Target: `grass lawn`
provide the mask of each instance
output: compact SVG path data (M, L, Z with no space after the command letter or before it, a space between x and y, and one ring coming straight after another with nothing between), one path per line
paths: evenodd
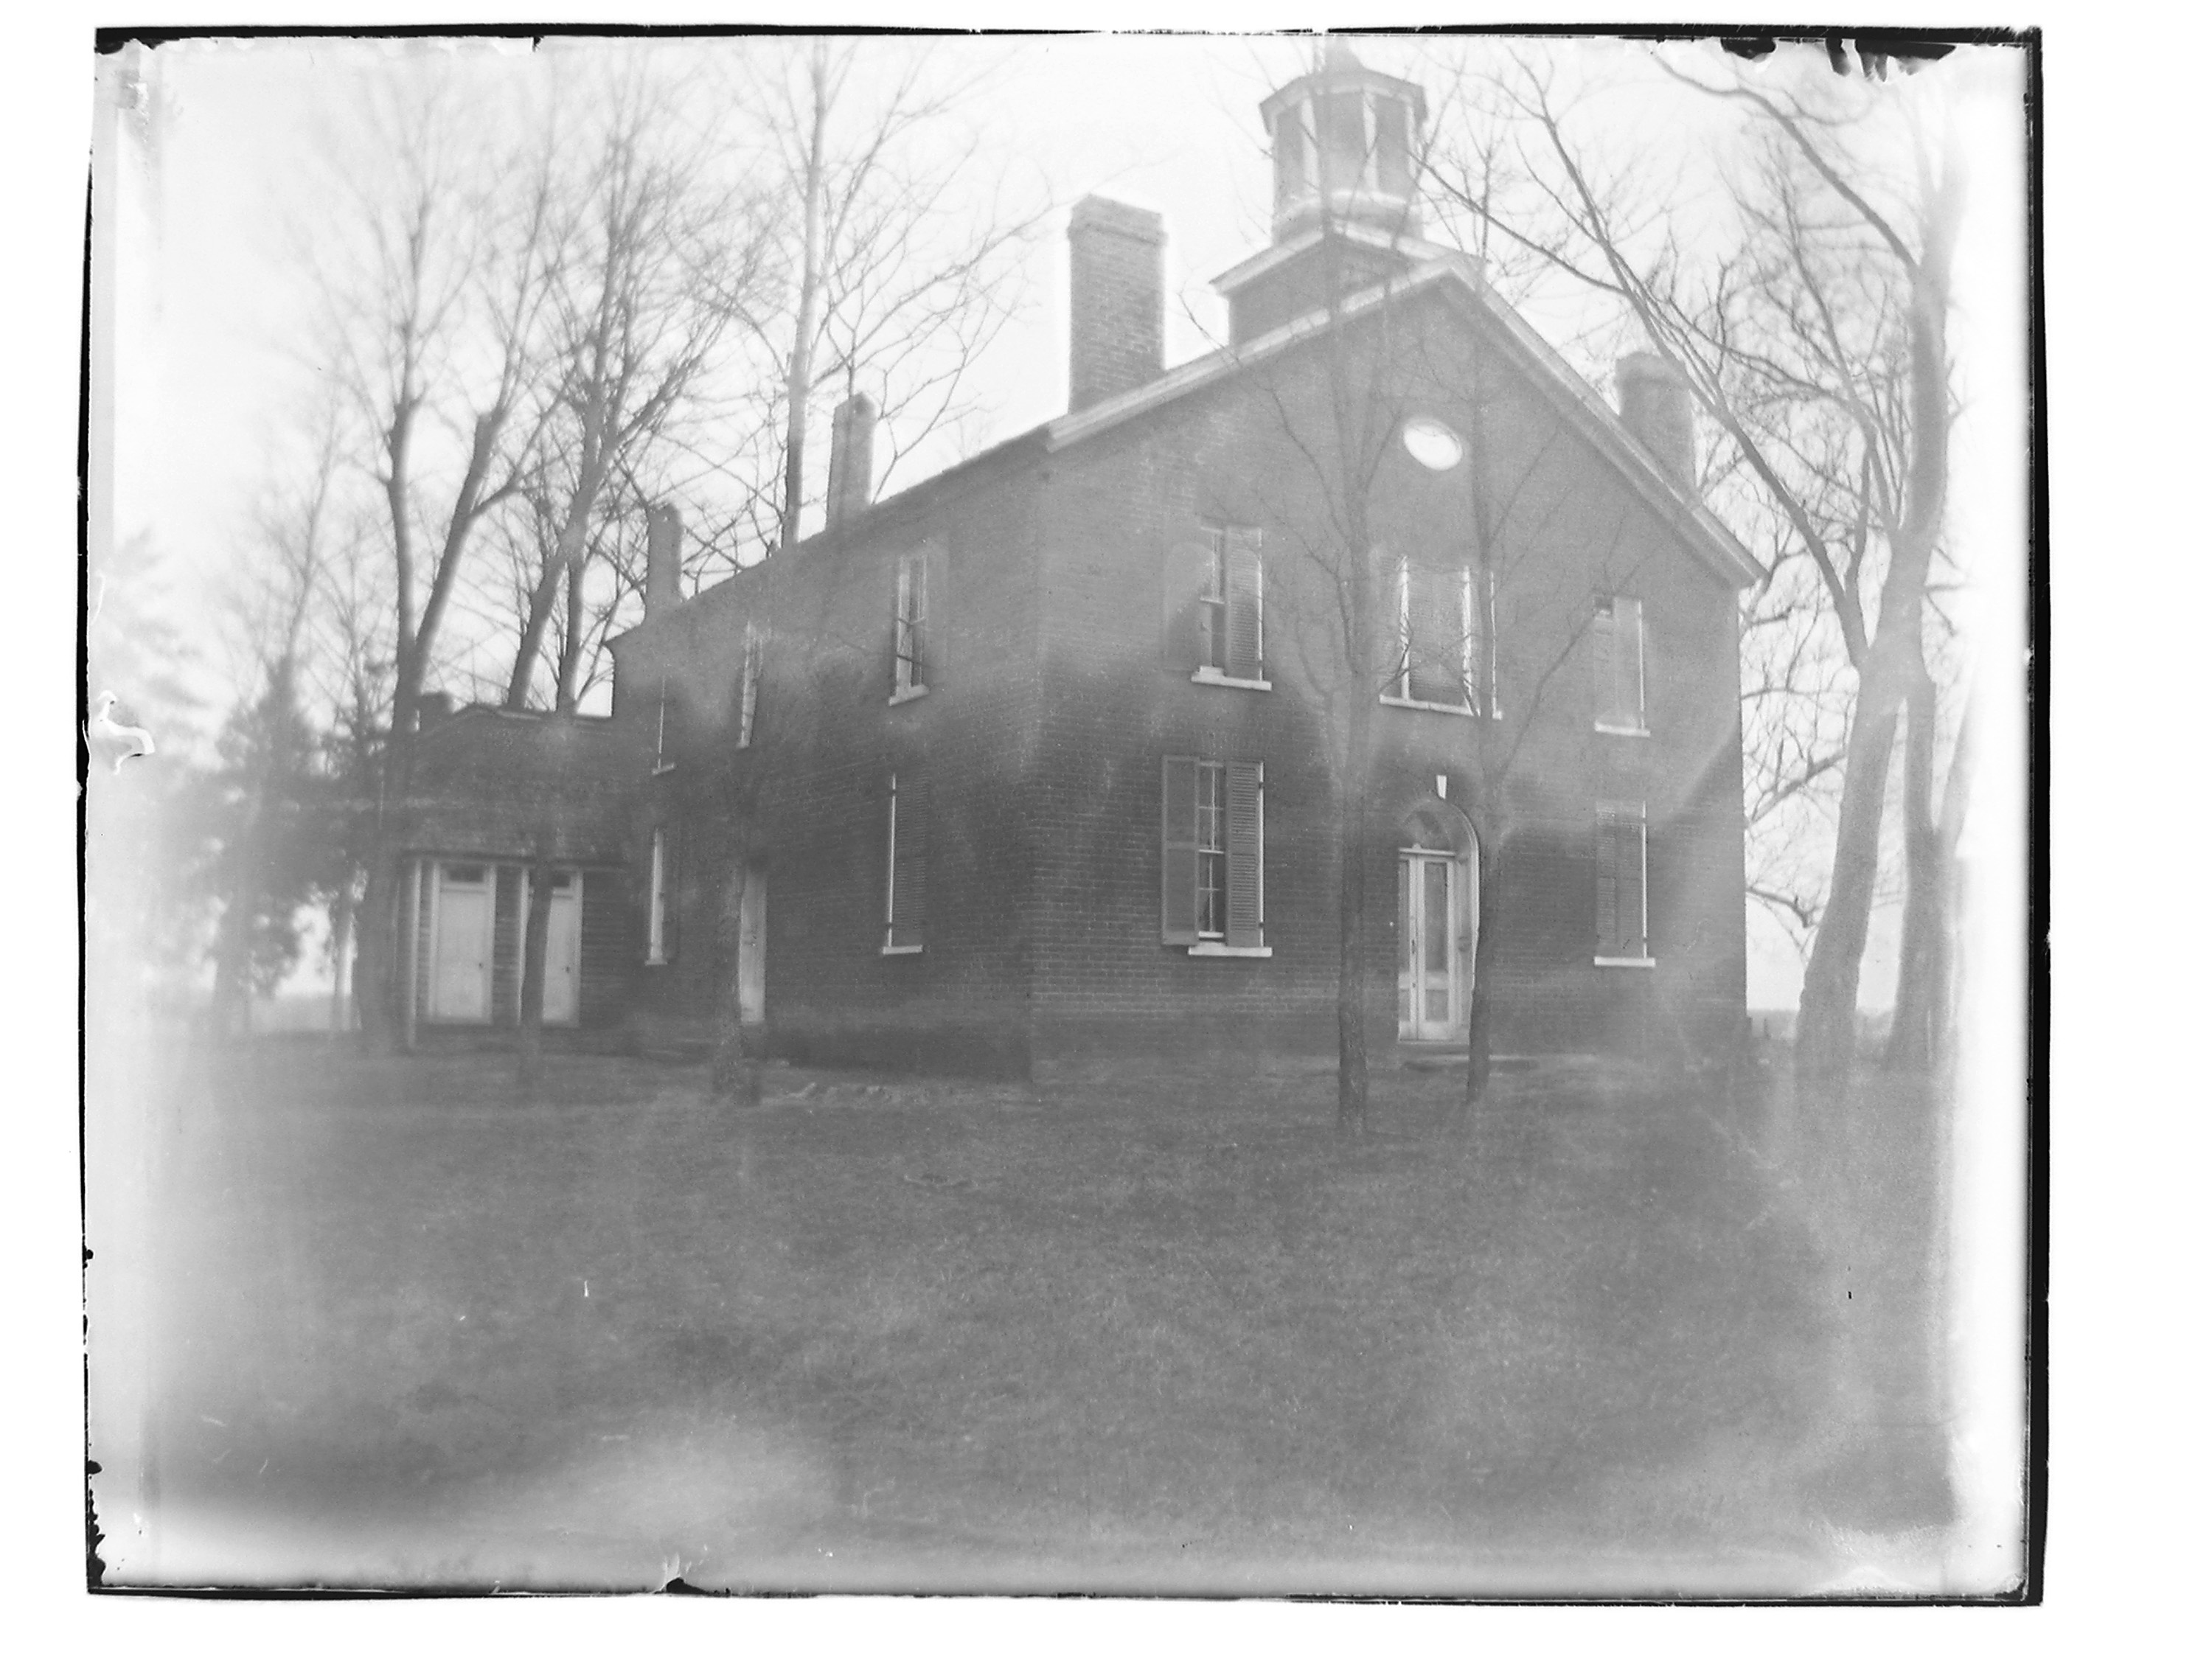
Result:
M112 1576L125 1582L657 1586L675 1575L701 1588L1427 1593L1780 1592L1819 1581L1835 1562L1813 1474L1835 1450L1835 1322L1813 1238L1768 1176L1741 1115L1694 1086L1657 1087L1596 1071L1511 1075L1472 1122L1455 1112L1455 1073L1381 1076L1374 1132L1340 1141L1328 1078L1056 1091L771 1070L768 1103L744 1111L709 1100L703 1071L599 1057L565 1060L526 1098L497 1054L371 1061L302 1038L180 1059L156 1115L143 1411L94 1455L144 1470L137 1523L103 1510Z

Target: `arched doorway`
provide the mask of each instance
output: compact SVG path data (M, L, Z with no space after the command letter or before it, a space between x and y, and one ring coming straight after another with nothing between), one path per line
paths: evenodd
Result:
M1438 799L1419 804L1402 819L1398 854L1399 1034L1401 1042L1457 1042L1464 1034L1480 915L1480 868L1473 832L1464 815Z

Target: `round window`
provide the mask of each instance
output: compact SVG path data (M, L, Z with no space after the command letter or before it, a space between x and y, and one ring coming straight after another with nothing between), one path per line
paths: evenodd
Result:
M1449 427L1433 419L1424 417L1406 422L1401 437L1407 452L1422 465L1434 471L1448 471L1459 464L1465 450L1460 437Z

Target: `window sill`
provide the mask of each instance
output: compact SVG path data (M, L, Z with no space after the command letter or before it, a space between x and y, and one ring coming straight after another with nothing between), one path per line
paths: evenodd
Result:
M1651 734L1650 727L1642 726L1632 727L1597 722L1593 728L1599 733L1629 737L1649 738Z
M887 699L889 706L896 706L919 699L927 695L929 688L926 684L912 686L895 692Z
M1406 698L1383 694L1379 700L1384 706L1437 713L1465 718L1475 718L1475 710L1463 704L1447 704L1416 699Z
M1272 682L1263 678L1243 678L1229 676L1216 669L1201 667L1191 675L1192 683L1227 688L1263 692L1272 690Z
M1656 959L1648 956L1633 957L1598 956L1594 958L1594 965L1601 967L1632 968L1648 969L1656 968Z
M894 956L917 955L922 953L925 948L922 945L887 945L880 947L880 954L886 957Z
M1187 953L1191 957L1265 958L1273 957L1272 947L1264 946L1231 946L1217 940L1203 940L1187 947Z

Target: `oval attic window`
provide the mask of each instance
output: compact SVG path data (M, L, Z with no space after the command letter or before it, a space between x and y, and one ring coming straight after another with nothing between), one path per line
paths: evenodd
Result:
M1449 471L1461 462L1464 451L1461 439L1454 431L1438 421L1425 417L1407 421L1403 428L1402 440L1408 453L1422 465L1435 471Z

